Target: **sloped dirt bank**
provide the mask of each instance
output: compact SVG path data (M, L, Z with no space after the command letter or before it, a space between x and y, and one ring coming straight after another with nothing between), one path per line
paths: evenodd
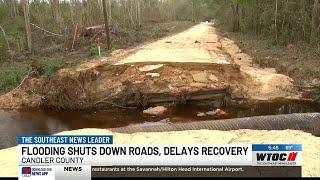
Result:
M25 95L23 96L14 96L15 91L1 97L4 100L0 102L0 106L9 108L23 106L30 108L34 108L39 107L53 109L63 109L74 110L100 108L111 106L126 108L134 107L141 108L164 104L168 105L183 104L211 104L216 107L220 107L229 103L231 97L229 93L231 87L229 82L233 82L232 87L238 84L237 81L242 77L238 77L239 67L231 65L226 66L213 64L179 64L165 64L161 68L147 72L143 72L138 70L148 65L144 63L132 65L112 65L104 66L82 71L60 70L59 76L44 80L38 80L37 83L27 83L20 88L16 93ZM151 73L159 75L156 77L149 76ZM200 82L202 77L203 82Z

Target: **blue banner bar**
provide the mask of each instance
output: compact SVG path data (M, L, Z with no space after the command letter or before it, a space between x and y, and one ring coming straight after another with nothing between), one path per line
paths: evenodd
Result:
M300 144L262 144L255 144L253 145L252 146L252 151L302 151L302 145Z
M43 144L41 145L48 144L113 144L113 136L109 135L110 136L68 136L48 135L35 135L33 136L19 136L18 139L18 144Z

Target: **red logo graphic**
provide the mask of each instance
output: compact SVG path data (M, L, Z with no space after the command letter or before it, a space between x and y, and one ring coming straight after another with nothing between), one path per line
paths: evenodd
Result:
M295 161L298 154L298 152L293 152L291 153L290 153L288 157L288 161Z

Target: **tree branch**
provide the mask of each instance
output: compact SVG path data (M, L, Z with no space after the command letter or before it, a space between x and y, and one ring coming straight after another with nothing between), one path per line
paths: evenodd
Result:
M57 34L44 29L32 23L30 23L30 24L39 29L47 33L52 35L57 36L63 37L63 35Z
M11 91L14 91L21 87L26 80L27 79L29 78L31 73L33 72L31 71L28 72L28 73L17 87Z
M7 45L8 50L10 51L11 50L7 37L5 32L2 26L0 24L0 28L2 32Z

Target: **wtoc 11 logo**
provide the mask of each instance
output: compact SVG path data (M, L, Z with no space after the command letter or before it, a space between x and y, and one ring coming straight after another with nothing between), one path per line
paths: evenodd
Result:
M253 165L258 166L301 166L302 158L302 147L303 146L294 144L295 145L286 145L280 144L282 145L253 145L252 149L253 153Z

